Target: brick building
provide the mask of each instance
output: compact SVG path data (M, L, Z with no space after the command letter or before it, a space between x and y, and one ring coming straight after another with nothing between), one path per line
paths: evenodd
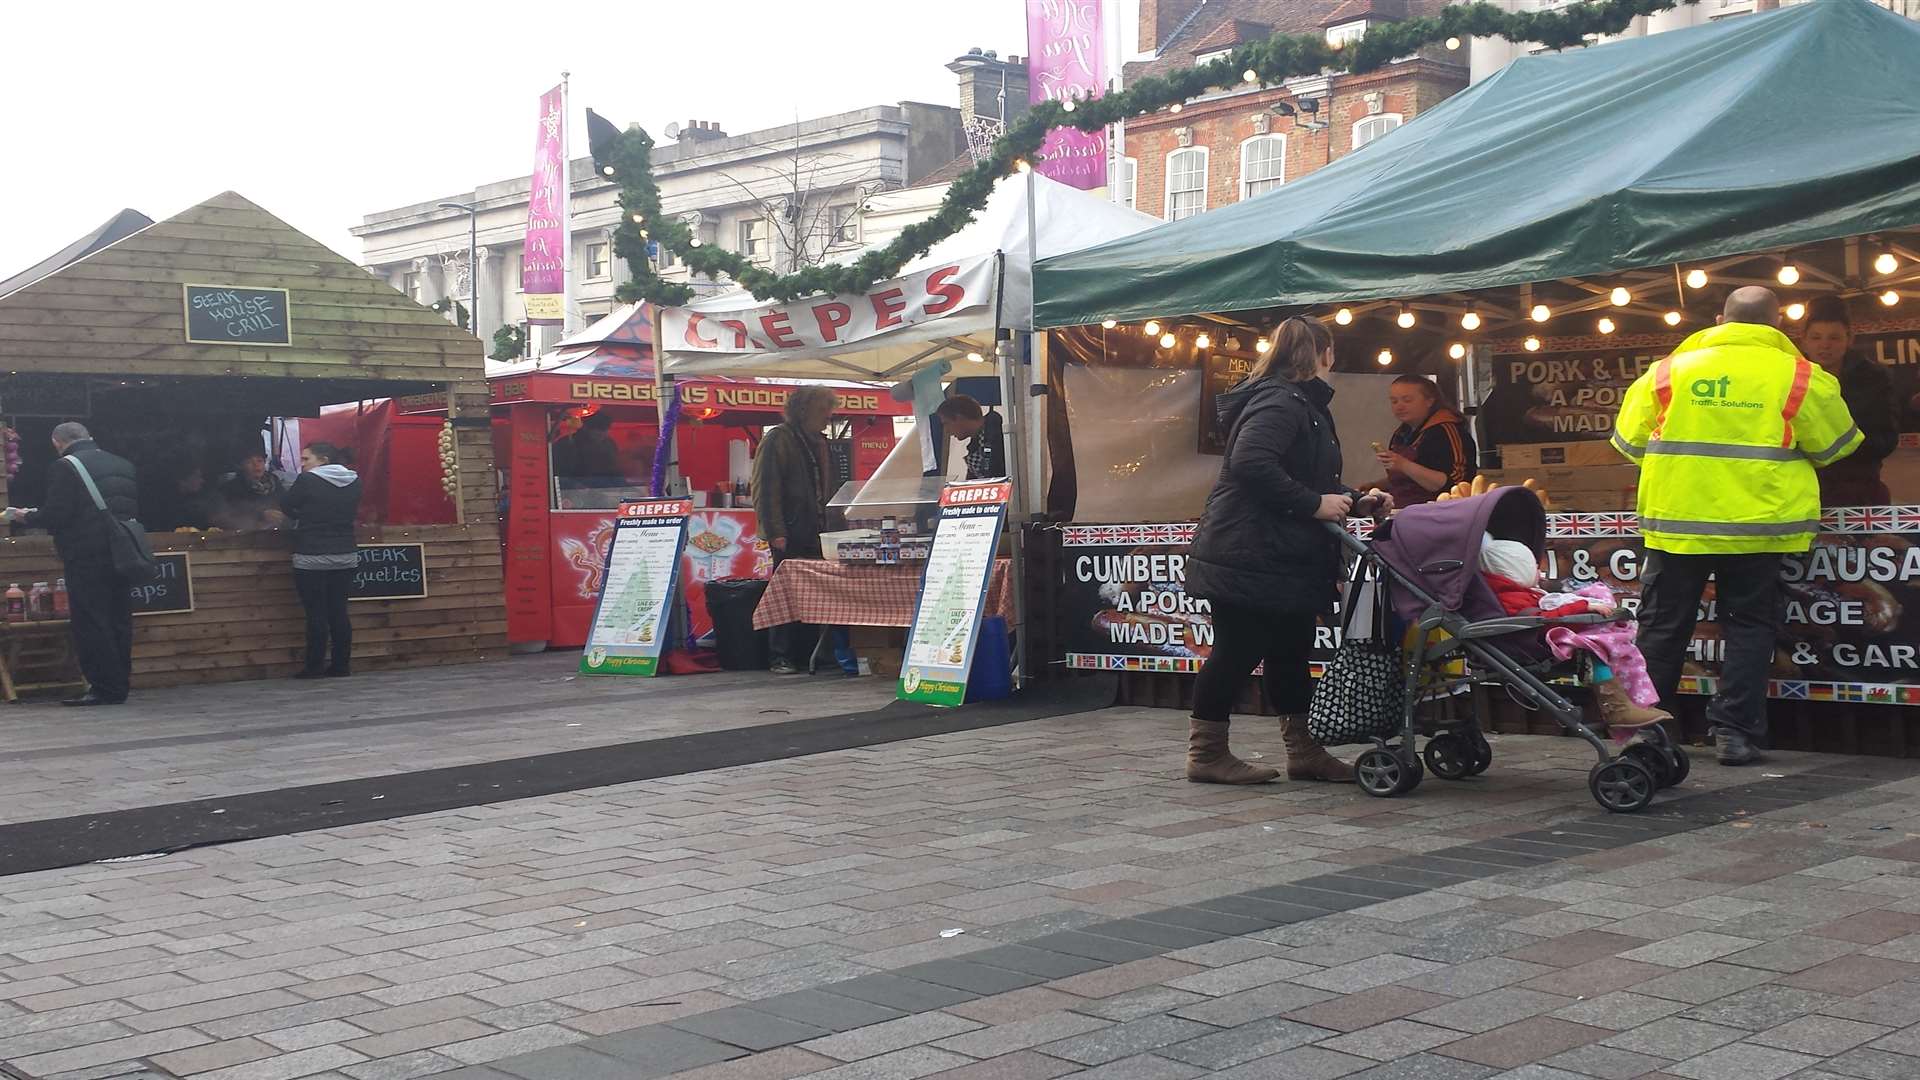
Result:
M1356 150L1464 88L1470 79L1465 47L1404 58L1366 75L1337 73L1291 80L1280 86L1235 88L1187 102L1177 113L1170 110L1126 121L1119 176L1121 202L1172 220L1262 194ZM1153 58L1125 66L1126 83L1209 61L1243 43L1278 33L1324 32L1334 41L1356 40L1369 25L1429 14L1446 0L1140 0L1140 50Z

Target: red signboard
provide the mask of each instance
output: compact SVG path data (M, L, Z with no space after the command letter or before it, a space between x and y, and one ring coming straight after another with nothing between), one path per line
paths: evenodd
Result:
M611 510L555 512L551 516L551 592L552 632L548 639L554 648L583 645L600 588L606 552L618 515ZM705 603L704 582L731 577L771 577L771 553L759 539L752 509L693 509L688 516L688 540L682 559L682 578L696 640L713 628Z

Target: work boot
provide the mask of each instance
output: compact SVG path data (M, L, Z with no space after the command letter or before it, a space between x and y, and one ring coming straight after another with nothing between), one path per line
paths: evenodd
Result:
M1316 780L1350 784L1355 777L1352 767L1331 755L1309 734L1305 716L1283 716L1279 720L1287 757L1287 775L1290 780Z
M1633 702L1617 678L1593 684L1592 689L1594 700L1603 723L1609 730L1639 728L1672 720L1672 715L1659 708L1641 706Z
M1722 728L1718 732L1716 738L1718 745L1718 763L1724 766L1740 766L1762 762L1764 758L1745 733Z
M1229 749L1229 723L1206 721L1195 718L1190 721L1189 749L1187 754L1186 775L1190 782L1241 785L1263 783L1278 779L1278 770L1249 764L1232 755Z

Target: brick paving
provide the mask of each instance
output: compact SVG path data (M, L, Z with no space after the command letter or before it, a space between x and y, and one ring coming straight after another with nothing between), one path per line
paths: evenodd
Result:
M1322 784L1210 789L1176 779L1181 717L1168 711L1110 710L7 879L0 895L0 1060L27 1077L90 1080L140 1073L231 1080L393 1080L442 1074L469 1080L682 1076L705 1080L1121 1077L1630 1079L1920 1077L1920 771L1903 763L1783 754L1761 769L1723 770L1706 761L1648 817L1604 818L1586 795L1586 749L1567 739L1497 737L1493 770L1465 785L1429 779L1411 797L1384 802ZM0 765L0 819L8 822L709 730L847 711L885 700L880 683L717 676L704 680L570 682L554 657L356 682L319 701L278 685L185 691L85 723L35 708L8 714L15 756ZM1277 731L1250 719L1236 743L1278 761Z

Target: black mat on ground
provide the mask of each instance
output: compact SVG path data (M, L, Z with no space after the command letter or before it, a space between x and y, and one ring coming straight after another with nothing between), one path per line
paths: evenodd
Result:
M792 758L1093 711L1113 705L1118 681L1101 676L1064 679L1035 687L1003 700L946 710L899 702L871 711L706 732L467 765L0 826L0 877L88 863L101 860L303 832Z

